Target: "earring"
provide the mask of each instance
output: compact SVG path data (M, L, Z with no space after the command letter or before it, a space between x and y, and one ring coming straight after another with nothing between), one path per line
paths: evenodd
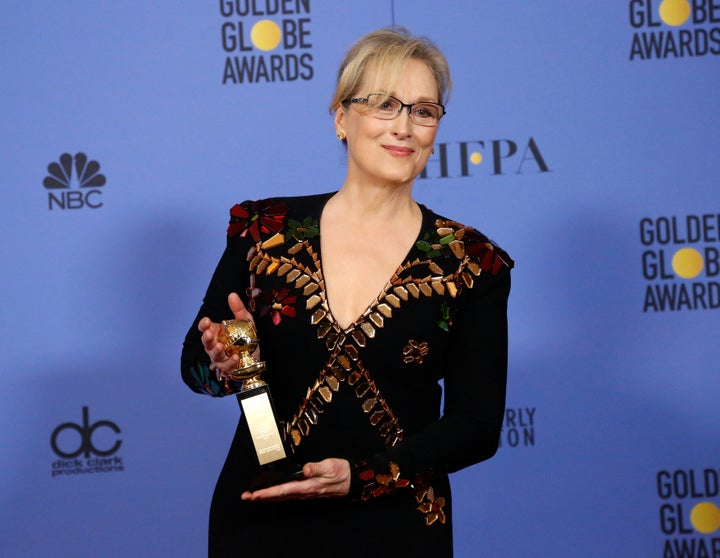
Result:
M337 139L341 141L343 141L345 138L345 133L342 131L338 131L336 134Z
M431 155L435 153L435 149L433 147L431 150Z

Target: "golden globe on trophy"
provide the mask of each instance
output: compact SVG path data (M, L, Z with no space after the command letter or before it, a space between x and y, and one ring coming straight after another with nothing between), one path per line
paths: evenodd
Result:
M254 324L248 320L226 320L221 323L223 327L218 336L218 341L223 345L228 356L237 354L240 359L236 369L218 373L219 378L227 383L231 382L242 385L237 393L252 439L259 467L259 473L249 488L253 490L301 478L303 469L289 458L274 411L268 385L260 377L266 367L264 362L256 360L252 355L258 346L258 337Z

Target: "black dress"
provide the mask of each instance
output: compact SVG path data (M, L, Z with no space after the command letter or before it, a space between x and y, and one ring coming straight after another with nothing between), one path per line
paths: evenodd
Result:
M239 499L257 470L255 453L242 415L214 494L211 509L209 542L210 556L346 556L452 556L452 530L449 473L491 457L497 449L504 409L507 361L507 308L512 260L481 233L439 216L422 206L423 224L416 243L373 303L349 328L342 330L334 320L325 295L321 263L319 222L323 207L332 194L244 202L232 208L226 248L211 281L202 306L185 339L182 360L182 378L192 390L214 396L228 395L224 386L208 368L209 360L201 345L197 322L204 315L216 322L233 317L226 303L229 292L238 292L254 316L267 369L262 378L268 383L286 440L299 464L331 457L349 459L353 472L351 494L344 498L274 503L243 502ZM444 380L444 408L442 413L440 381Z

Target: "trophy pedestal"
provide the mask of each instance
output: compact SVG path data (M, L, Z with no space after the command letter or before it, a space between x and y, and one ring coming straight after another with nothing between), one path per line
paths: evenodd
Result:
M289 459L282 438L274 413L268 385L263 384L238 393L242 410L246 419L260 469L259 473L253 480L250 487L250 491L303 478L302 468Z
M248 320L227 320L222 322L223 328L217 339L224 345L227 356L237 354L239 358L238 368L218 375L219 379L225 380L228 392L237 394L252 439L260 473L253 480L249 489L253 490L303 478L302 468L289 459L275 415L268 385L259 377L265 370L265 362L257 361L252 355L258 345L257 332L252 322ZM239 384L239 391L233 388Z

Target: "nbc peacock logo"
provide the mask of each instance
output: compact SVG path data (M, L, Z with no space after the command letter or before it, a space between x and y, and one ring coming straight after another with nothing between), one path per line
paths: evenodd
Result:
M87 208L96 209L102 207L103 203L99 198L103 194L101 189L106 183L106 178L100 171L100 164L94 160L89 160L85 153L79 152L74 155L63 153L56 162L51 162L47 168L48 175L43 179L43 185L48 191L48 210L58 209L62 210Z

